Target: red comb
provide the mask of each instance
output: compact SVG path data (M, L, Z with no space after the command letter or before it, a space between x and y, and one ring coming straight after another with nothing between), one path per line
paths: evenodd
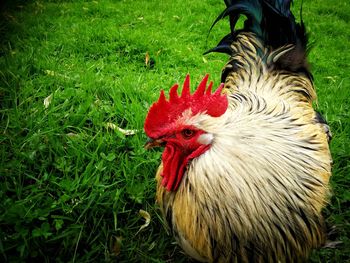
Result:
M148 113L144 126L145 131L148 136L152 138L157 138L164 134L178 118L182 116L183 112L190 109L193 116L200 112L205 113L213 117L218 117L225 113L228 106L227 96L221 94L224 84L221 84L215 93L211 93L213 84L211 81L206 89L208 78L208 73L203 79L195 92L191 96L190 91L190 75L186 76L180 97L177 92L178 88L178 84L176 84L170 89L169 96L169 101L167 101L163 90L161 91L160 96L157 102L153 103Z

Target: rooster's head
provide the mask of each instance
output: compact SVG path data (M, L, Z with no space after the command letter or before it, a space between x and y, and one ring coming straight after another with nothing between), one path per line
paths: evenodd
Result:
M213 135L200 128L199 121L204 118L218 118L226 112L228 105L227 96L221 94L223 84L221 84L214 94L211 90L213 84L211 81L207 88L208 75L205 76L194 93L190 94L190 79L187 74L180 97L177 92L178 88L177 84L170 89L168 102L162 90L158 101L153 104L148 113L144 126L145 131L149 139L146 145L146 149L156 146L164 146L165 148L162 157L163 166L162 177L163 177L162 184L169 191L175 191L178 187L184 174L186 166L189 161L199 156L208 150L213 140Z

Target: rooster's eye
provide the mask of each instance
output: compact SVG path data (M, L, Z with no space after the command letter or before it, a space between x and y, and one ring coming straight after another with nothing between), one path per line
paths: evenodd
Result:
M184 129L183 131L182 129L182 133L181 131L183 137L186 139L189 139L193 137L195 133L196 132L190 129Z

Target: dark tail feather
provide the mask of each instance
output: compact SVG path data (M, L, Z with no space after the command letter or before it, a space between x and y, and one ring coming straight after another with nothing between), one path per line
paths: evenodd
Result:
M266 0L262 1L263 5L263 9L264 17L262 27L265 28L264 33L263 40L265 40L266 44L274 48L289 44L293 44L302 47L306 53L307 40L307 36L304 24L302 19L300 23L296 23L295 18L290 10L291 0Z
M231 47L231 43L235 40L234 39L231 34L228 34L221 40L217 46L205 52L204 55L209 53L214 52L223 53L232 54L233 51Z
M212 25L209 31L215 26L217 22L226 17L229 16L230 20L230 24L231 32L234 36L235 31L235 27L238 20L241 15L245 15L248 19L253 27L246 28L246 30L253 32L259 35L260 33L260 27L257 26L261 20L262 12L259 0L235 0L237 1L231 0L224 0L227 7L216 19Z
M230 34L224 37L215 48L208 50L205 54L212 52L223 52L232 55L232 50L230 46L240 32L253 32L265 45L273 50L283 46L292 44L295 48L291 50L279 58L277 62L275 63L277 67L294 71L302 71L307 72L307 63L306 59L307 53L307 36L303 21L296 23L295 18L290 9L293 0L225 0L226 8L216 19L210 29L211 30L218 21L228 16L230 20L230 26L231 30ZM237 21L242 14L246 17L243 29L237 30L235 29Z

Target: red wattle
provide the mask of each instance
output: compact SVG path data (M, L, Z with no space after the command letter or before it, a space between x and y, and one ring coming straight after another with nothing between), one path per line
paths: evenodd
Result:
M162 158L163 162L163 170L162 174L163 178L162 181L162 185L169 191L177 190L176 189L177 187L182 178L186 164L185 159L186 156L184 154L180 149L175 149L177 148L173 145L170 144L165 147Z
M189 161L197 157L205 152L211 146L207 145L203 145L199 147L191 153L186 155L181 149L171 144L167 144L164 151L162 156L163 166L163 170L161 176L163 177L162 181L162 185L169 191L175 191L179 187L187 165Z

